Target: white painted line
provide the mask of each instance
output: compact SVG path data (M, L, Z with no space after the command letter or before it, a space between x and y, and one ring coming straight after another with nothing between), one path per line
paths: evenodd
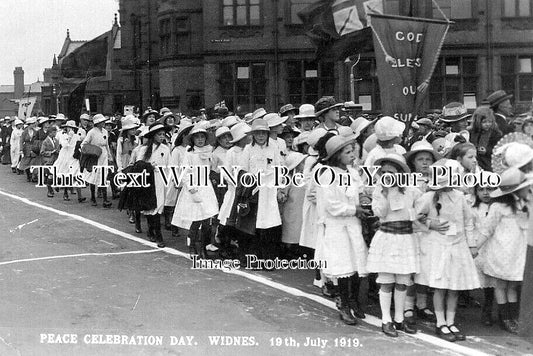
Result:
M129 251L110 253L87 253L68 255L63 255L43 257L23 259L1 262L0 261L0 265L6 265L25 262L41 261L46 260L51 260L69 258L83 257L92 256L111 256L115 255L138 254L143 254L148 253L159 252L162 250L153 249L155 250L145 250Z
M33 206L56 213L63 216L67 216L71 218L88 224L114 234L150 247L156 247L156 244L134 236L83 217L52 208L0 190L0 194L27 204ZM231 270L227 271L223 270L226 273L240 276L285 292L292 295L309 299L332 309L336 310L335 303L320 296L311 294L295 288L273 281L261 276L237 270ZM402 334L407 336L421 340L439 347L470 356L486 356L491 355L481 351L455 343L445 341L437 337L420 332L416 334ZM189 254L170 248L164 248L156 250L150 250L150 252L161 251L190 259ZM366 318L361 321L373 326L381 327L381 320L376 317L366 314Z
M15 228L10 230L10 233L12 233L16 231L16 230L20 230L25 226L33 223L38 221L40 219L36 219L32 221L30 221L30 222L19 225Z

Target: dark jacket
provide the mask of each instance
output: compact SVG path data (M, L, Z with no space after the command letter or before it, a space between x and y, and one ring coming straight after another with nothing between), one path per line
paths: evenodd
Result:
M157 200L155 188L155 183L153 166L149 163L141 160L132 165L127 167L122 170L123 173L141 173L146 170L148 176L147 181L148 187L128 187L130 180L127 181L125 186L121 193L118 208L120 210L127 209L135 211L140 211L151 210L157 208Z
M236 188L235 198L230 215L227 220L226 225L235 227L238 230L249 235L255 235L258 203L258 191L254 195L253 192L256 186L250 187L245 187L240 183L242 175L247 172L241 170L238 175L238 184Z
M484 148L480 143L482 133L470 131L470 142L476 147L477 151L477 157L478 165L484 170L488 171L492 171L492 165L491 161L492 157L492 152L494 147L498 142L502 136L499 132L495 130L491 130L487 145Z

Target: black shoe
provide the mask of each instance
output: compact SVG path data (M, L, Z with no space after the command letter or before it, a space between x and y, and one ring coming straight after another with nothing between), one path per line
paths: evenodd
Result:
M457 340L455 334L451 332L451 330L445 325L443 325L439 327L436 327L435 332L438 337L446 341L453 342L454 342ZM443 332L443 330L445 330L450 331L447 333Z
M81 203L85 202L86 200L86 198L84 197L80 198L78 198L78 202Z
M136 233L142 233L143 232L141 228L140 227L136 227L135 230Z
M91 205L96 207L97 205L97 204L96 200L92 199L91 200Z
M17 172L16 168L12 168L12 173L17 173Z
M399 322L394 322L395 329L399 331L404 331L405 333L412 334L416 334L418 330L408 323L404 322L398 323Z
M396 329L395 328L393 323L391 322L387 322L386 324L382 324L382 330L387 336L392 337L398 337L398 334Z
M326 282L322 288L322 294L327 297L330 298L332 298L336 296L335 289L333 283L329 282Z
M466 336L458 329L456 325L453 324L453 325L448 326L448 327L453 334L454 334L457 341L462 341L466 340Z
M508 320L501 320L500 325L501 328L506 331L513 334L518 334L518 324L514 321L510 319L506 319Z
M436 317L433 311L426 307L426 308L421 309L417 309L417 317L420 319L425 320L431 322L436 322Z
M492 326L494 322L492 316L492 310L487 309L483 309L481 315L481 320L482 324L488 327L490 327Z
M161 241L162 242L157 243L157 247L160 248L164 248L166 247L165 243Z
M106 208L110 208L112 205L112 203L108 201L104 201L103 203L103 207Z
M52 198L54 197L54 193L52 192L48 192L47 195L47 197Z
M406 309L408 310L404 310L404 323L408 324L413 328L417 327L416 326L415 311L412 309ZM407 313L410 312L411 314L412 315L408 316L405 314Z
M357 323L356 319L355 319L350 310L350 308L346 307L344 308L340 308L339 311L339 316L340 318L345 324L350 325L356 325Z
M361 319L365 319L366 317L365 312L360 308L358 303L352 302L350 306L352 313L356 318Z

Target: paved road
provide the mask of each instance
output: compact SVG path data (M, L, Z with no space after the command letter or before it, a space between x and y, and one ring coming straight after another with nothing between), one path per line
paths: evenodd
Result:
M177 251L184 250L184 242L173 240L165 234L170 247L161 251L142 239L146 236L135 234L124 213L77 203L76 199L66 203L59 195L52 199L46 197L46 188L36 188L21 176L13 175L6 166L0 166L0 215L2 246L0 250L0 277L1 289L0 355L101 355L256 354L260 355L281 354L402 354L427 355L482 354L477 351L503 355L532 353L533 347L519 338L511 337L496 330L480 330L475 322L463 320L469 330L475 330L482 336L457 345L442 342L423 332L415 338L405 335L392 339L385 337L376 326L379 321L369 315L367 322L351 328L340 321L331 301L321 298L317 290L311 286L313 272L293 271L238 273L234 274L213 270L192 270L190 261Z

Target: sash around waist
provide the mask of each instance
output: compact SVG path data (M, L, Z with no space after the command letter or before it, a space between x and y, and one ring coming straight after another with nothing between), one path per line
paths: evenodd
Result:
M413 232L413 222L411 221L390 221L386 222L382 222L380 226L380 230L386 233L397 234L412 234Z

